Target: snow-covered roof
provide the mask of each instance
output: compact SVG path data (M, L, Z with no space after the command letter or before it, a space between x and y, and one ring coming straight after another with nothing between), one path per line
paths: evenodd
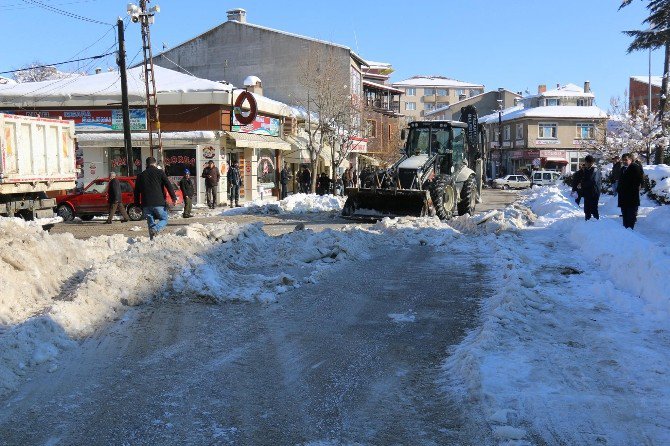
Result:
M538 97L578 97L591 98L595 97L593 93L585 93L583 88L571 83L567 84L541 93L524 97L527 99Z
M650 79L648 75L644 75L646 76L631 76L631 79L645 84L649 84ZM662 80L662 76L651 76L651 84L652 86L661 87Z
M16 84L16 81L12 79L0 76L0 86L3 85Z
M390 91L390 92L398 94L404 94L404 91L396 88L391 87L391 86L374 82L366 80L363 80L363 84L364 86L368 86L374 88Z
M441 76L415 76L399 82L394 82L393 85L397 87L410 87L414 86L425 87L449 87L478 88L484 88L484 85L465 82Z
M120 103L121 93L120 73L115 71L92 75L38 82L22 83L7 85L0 85L0 107L76 107L107 106ZM232 85L203 79L155 65L154 72L159 105L230 104ZM144 76L142 66L127 70L129 101L131 105L142 105L146 104ZM260 111L276 115L285 115L289 112L287 105L260 95L254 94ZM240 94L239 89L232 96Z
M246 86L255 86L262 83L260 78L252 75L253 76L248 76L244 79L243 84Z
M502 111L502 121L508 121L521 118L564 118L587 119L606 119L608 116L606 112L596 106L548 106L528 108L524 108L522 104L517 106L508 108ZM498 122L498 112L480 117L479 121L486 123Z

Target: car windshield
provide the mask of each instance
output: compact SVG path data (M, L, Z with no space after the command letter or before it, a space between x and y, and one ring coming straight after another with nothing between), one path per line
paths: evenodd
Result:
M449 128L444 128L417 127L411 129L408 141L408 155L413 155L428 154L433 155L437 153L443 154L448 152L449 148Z

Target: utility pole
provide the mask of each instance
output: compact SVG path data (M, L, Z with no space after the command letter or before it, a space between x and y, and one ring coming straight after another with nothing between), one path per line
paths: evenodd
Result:
M159 110L157 101L153 57L150 36L150 26L154 21L154 15L161 11L157 5L147 9L147 3L151 0L139 0L139 7L133 4L128 4L128 12L133 22L139 22L141 26L144 59L143 63L146 94L147 120L148 127L149 143L151 153L157 160L159 165L163 165L164 158L163 153L162 136L160 123ZM154 143L153 132L155 131L157 135L156 145Z
M129 111L129 105L127 79L126 64L126 56L124 34L124 22L120 17L117 22L119 47L117 60L120 72L122 99L122 110L124 137L124 144L126 156L127 173L128 177L133 175L134 162L133 158L131 136L131 131Z

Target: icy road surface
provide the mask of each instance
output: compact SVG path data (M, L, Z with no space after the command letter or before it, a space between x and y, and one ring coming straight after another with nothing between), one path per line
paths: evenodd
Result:
M275 304L227 302L216 306L196 299L156 301L129 313L124 320L62 355L58 371L38 373L6 402L0 414L0 444L130 444L135 445L188 444L482 444L480 433L463 418L460 405L455 405L441 389L441 364L449 347L459 343L476 322L479 303L488 293L482 259L461 252L450 258L427 244L404 250L380 245L371 260L343 263L326 272L316 284L308 284L283 294Z

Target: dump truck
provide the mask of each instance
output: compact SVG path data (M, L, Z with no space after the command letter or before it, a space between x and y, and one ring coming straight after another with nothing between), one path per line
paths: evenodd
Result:
M56 205L56 200L46 195L75 188L77 178L75 144L75 130L73 121L60 120L0 113L0 190L0 216L21 217L27 220L50 218L55 217L54 209Z
M483 159L480 147L484 147L481 128L478 123L476 110L471 106L461 109L462 121L410 121L407 138L402 130L402 138L405 142L401 158L388 169L380 170L361 177L361 187L344 190L347 198L341 214L344 218L367 220L375 220L386 217L411 216L437 216L444 221L458 215L473 214L477 203L481 201Z

